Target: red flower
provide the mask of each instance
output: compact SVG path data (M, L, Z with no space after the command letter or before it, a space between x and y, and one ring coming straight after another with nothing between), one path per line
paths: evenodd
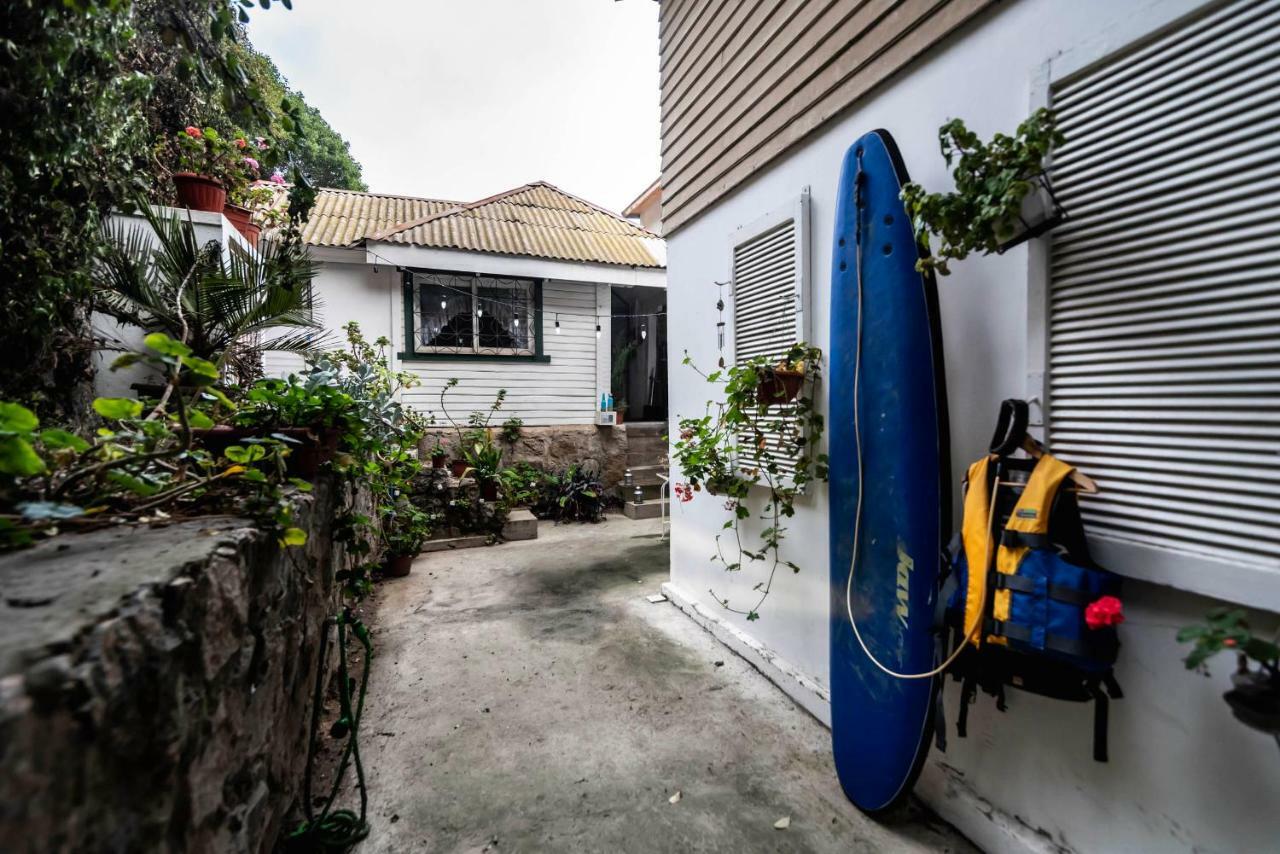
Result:
M1233 638L1225 638L1223 641L1223 645L1227 647L1233 647L1237 646L1237 641Z
M238 148L243 149L247 146L246 140L242 138L238 138L235 140L235 144Z
M195 126L189 126L185 128L185 133L192 138L201 138L203 135L201 129Z
M687 503L693 499L693 488L687 483L677 483L672 488L677 498L683 503Z
M1089 628L1095 630L1105 627L1118 625L1125 620L1122 602L1114 596L1103 596L1088 605L1085 611L1085 621Z

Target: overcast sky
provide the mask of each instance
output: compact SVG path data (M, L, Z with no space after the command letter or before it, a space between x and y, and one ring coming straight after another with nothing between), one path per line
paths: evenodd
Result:
M274 3L269 11L253 10L248 32L255 46L275 61L285 76L349 143L372 191L471 201L535 180L544 180L610 209L619 211L657 176L659 167L657 3L643 0L294 0L291 12Z

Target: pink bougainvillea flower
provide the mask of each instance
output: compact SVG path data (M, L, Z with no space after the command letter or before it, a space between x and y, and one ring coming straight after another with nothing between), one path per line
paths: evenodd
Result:
M251 157L245 157L243 160L244 164L252 170L256 172L260 167L259 162L255 159Z
M269 148L269 144L266 139L262 137L258 137L255 141L256 145L259 150L266 150Z
M282 185L286 183L284 174L278 169L272 173L269 180L273 183Z
M673 486L673 490L678 499L683 503L687 503L693 499L693 489L689 483L678 483Z
M1090 629L1097 629L1118 625L1124 621L1123 606L1121 600L1113 596L1103 596L1088 605L1085 612L1085 621Z
M185 133L192 138L201 138L203 135L201 129L195 126L189 126L185 128Z

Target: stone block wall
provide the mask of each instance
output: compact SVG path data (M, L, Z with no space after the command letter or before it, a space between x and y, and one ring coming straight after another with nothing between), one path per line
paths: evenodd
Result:
M0 850L8 852L88 851L99 852L248 852L269 850L298 791L305 761L312 693L322 621L340 606L334 575L345 559L328 530L343 489L321 478L310 495L300 497L300 525L310 533L306 546L283 550L245 519L213 517L63 536L0 558Z
M505 463L528 462L553 471L559 471L572 464L587 465L594 467L607 487L613 487L622 481L627 465L627 435L625 427L608 428L591 425L560 425L556 426L522 426L520 437L512 444L501 440L499 430L493 429L494 441L504 449ZM451 429L432 430L422 442L422 457L425 462L429 450L438 438L452 454L457 444L457 434Z

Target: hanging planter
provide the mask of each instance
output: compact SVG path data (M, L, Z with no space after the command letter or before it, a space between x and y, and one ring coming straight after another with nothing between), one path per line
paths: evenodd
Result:
M804 385L805 371L779 365L760 368L757 372L757 400L760 405L765 406L781 405L796 400Z
M1252 634L1244 610L1224 607L1210 612L1202 623L1184 627L1177 634L1178 642L1194 642L1194 647L1184 661L1187 668L1207 673L1207 660L1221 652L1234 652L1237 657L1237 670L1232 677L1233 689L1222 695L1236 719L1250 727L1273 736L1280 744L1280 646L1275 639L1269 639Z
M252 221L252 210L239 205L227 204L222 210L223 215L251 246L256 248L262 227Z
M1031 187L1023 199L1015 222L1012 226L1014 230L1012 236L1000 243L996 254L1002 254L1011 248L1029 240L1047 233L1065 221L1067 214L1054 193L1052 185L1047 173L1042 171L1023 181Z
M211 177L191 172L180 172L172 174L179 206L193 210L212 212L222 212L226 203L226 191L220 181Z
M922 251L915 267L921 272L949 273L949 261L965 259L970 253L999 254L1032 238L1046 233L1067 219L1067 213L1058 200L1044 165L1051 148L1062 145L1066 138L1056 129L1054 113L1041 108L1019 125L1014 135L997 134L985 143L959 119L951 120L939 129L940 146L946 165L952 169L955 190L944 193L929 193L914 181L903 186L901 194Z
M1233 689L1222 696L1237 719L1252 728L1280 738L1280 681L1263 672L1246 670L1232 675Z

